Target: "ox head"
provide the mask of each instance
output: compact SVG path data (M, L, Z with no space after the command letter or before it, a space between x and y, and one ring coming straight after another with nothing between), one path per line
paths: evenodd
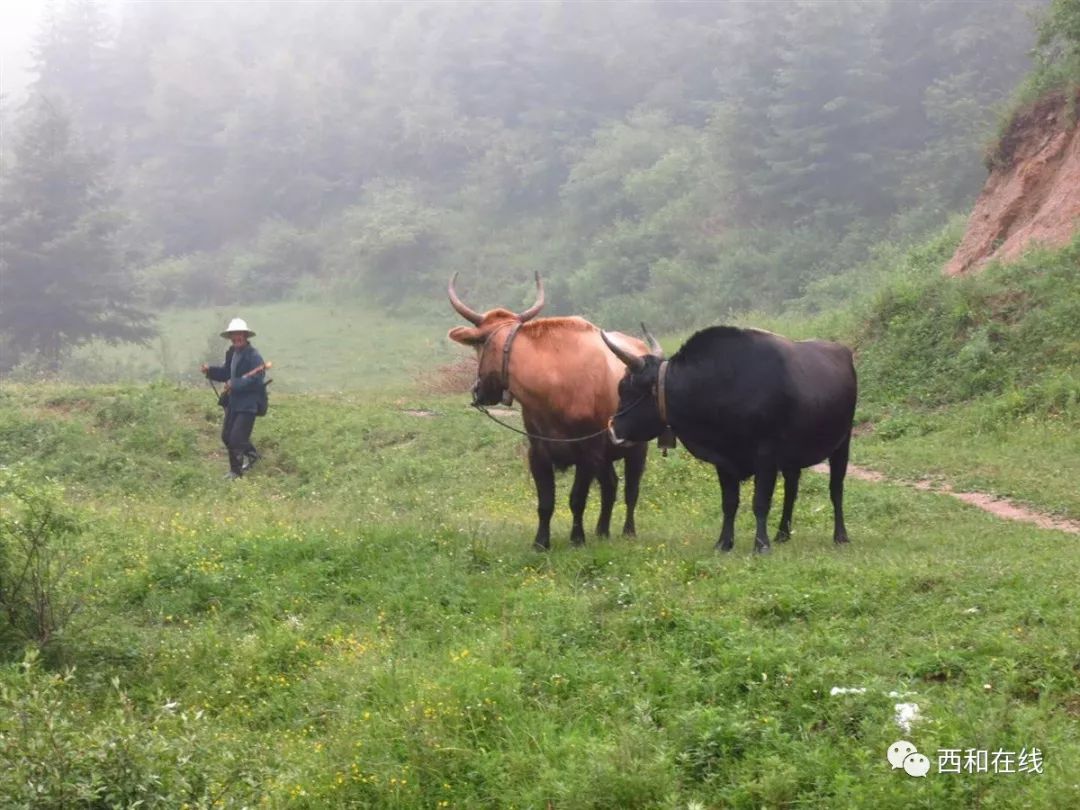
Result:
M473 324L473 328L460 326L450 330L448 336L456 342L471 347L476 351L478 360L477 379L472 388L473 403L479 405L510 404L511 399L507 380L503 380L503 346L513 326L526 322L536 316L544 305L544 291L540 276L536 272L537 297L535 303L523 312L515 313L500 307L481 314L467 306L458 296L455 289L456 272L448 284L448 294L451 305L460 315Z
M666 426L661 414L657 394L660 366L664 358L663 349L642 323L642 327L650 352L647 356L638 356L619 342L618 338L606 332L600 333L608 348L626 365L627 370L618 387L619 401L617 410L609 422L609 431L614 444L645 442L660 435Z

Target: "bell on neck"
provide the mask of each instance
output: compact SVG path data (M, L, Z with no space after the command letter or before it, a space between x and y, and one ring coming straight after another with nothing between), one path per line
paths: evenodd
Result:
M670 425L665 425L657 440L657 447L662 450L663 457L666 457L669 449L675 449L677 445L676 435L673 429Z

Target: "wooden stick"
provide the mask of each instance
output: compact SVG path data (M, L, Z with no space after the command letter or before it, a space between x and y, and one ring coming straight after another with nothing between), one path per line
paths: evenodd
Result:
M243 375L242 378L246 378L251 377L266 370L271 369L273 365L272 361L267 361L251 370Z

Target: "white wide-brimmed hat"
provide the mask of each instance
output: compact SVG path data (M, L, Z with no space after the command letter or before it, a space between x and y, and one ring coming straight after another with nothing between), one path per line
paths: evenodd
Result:
M238 317L232 319L226 329L220 333L221 337L228 338L231 333L240 332L246 333L248 337L253 337L256 333L249 328L244 320Z

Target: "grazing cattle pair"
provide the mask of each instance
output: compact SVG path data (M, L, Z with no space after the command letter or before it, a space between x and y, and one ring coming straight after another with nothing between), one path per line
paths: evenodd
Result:
M480 314L461 303L450 280L450 303L476 328L458 327L450 332L451 339L476 349L480 365L472 399L478 406L518 400L529 439L529 465L537 486L539 525L534 545L546 550L550 543L549 523L554 506L554 468L577 467L569 504L574 517L571 542L584 543L582 517L591 480L600 479L601 511L596 534L607 535L617 484L613 461L625 458L627 516L623 534L634 534L634 512L648 441L672 430L694 456L715 466L722 491L723 522L717 549L732 550L740 481L754 476L755 551L764 552L770 549L766 523L778 472L784 474L785 496L776 542L790 539L792 514L802 468L829 459L831 497L834 510L834 543L848 543L843 513L843 492L857 388L851 351L840 344L814 340L796 342L763 330L719 326L698 331L668 360L646 329L647 344L623 334L604 332L581 318L545 318L529 322L543 306L542 285L537 275L538 301L520 316L501 308Z

